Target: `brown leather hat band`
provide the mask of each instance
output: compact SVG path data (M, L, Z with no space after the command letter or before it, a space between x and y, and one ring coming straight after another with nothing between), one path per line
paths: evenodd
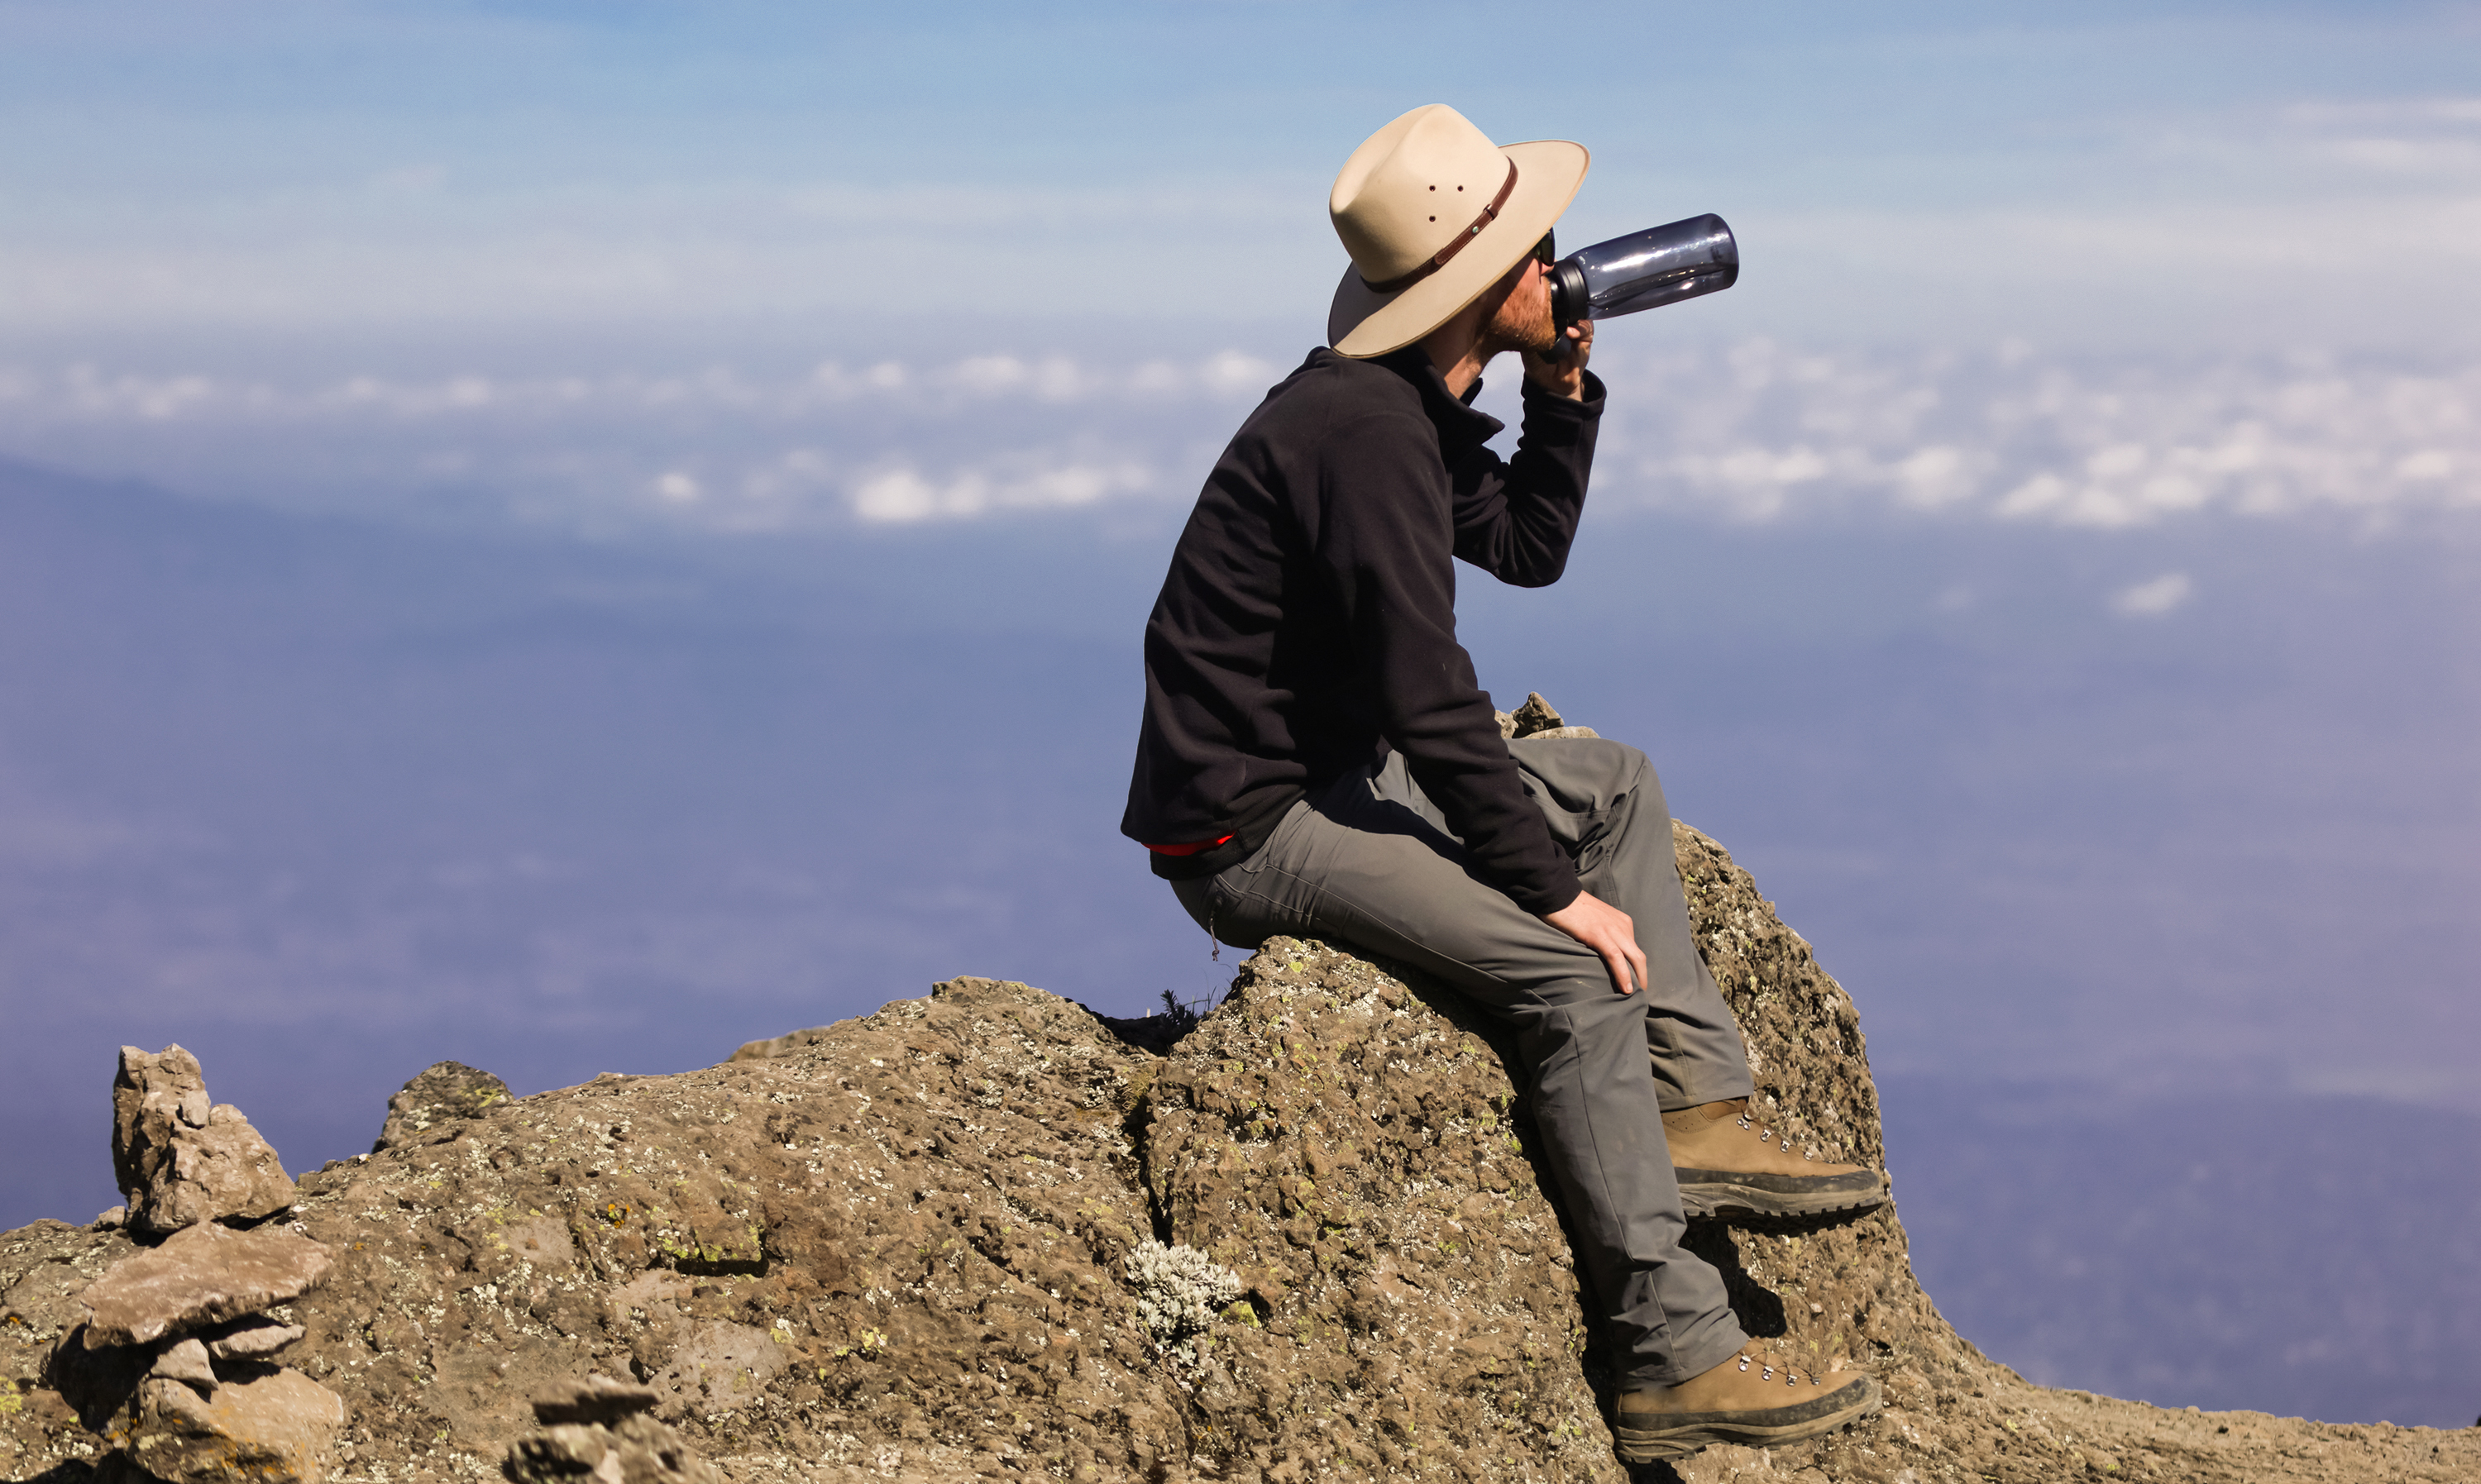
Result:
M1495 220L1514 190L1518 180L1518 169L1511 159L1505 179L1498 193L1467 229L1459 233L1431 258L1408 273L1381 282L1364 281L1373 293L1392 294L1409 287L1440 270Z

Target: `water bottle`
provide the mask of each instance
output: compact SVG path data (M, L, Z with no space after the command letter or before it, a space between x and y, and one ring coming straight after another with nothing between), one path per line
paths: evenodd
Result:
M1661 306L1728 288L1737 279L1737 246L1729 227L1719 216L1708 214L1595 244L1559 260L1550 270L1555 324L1562 329L1582 320L1602 320ZM1558 354L1573 343L1562 336Z

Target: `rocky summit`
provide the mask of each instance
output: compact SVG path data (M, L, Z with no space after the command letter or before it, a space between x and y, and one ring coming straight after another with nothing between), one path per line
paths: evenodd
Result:
M1612 1458L1606 1376L1506 1051L1489 1022L1441 988L1327 945L1275 939L1240 966L1228 999L1201 1021L1104 1022L1068 1000L1015 982L962 976L859 1019L753 1042L725 1065L506 1099L471 1068L440 1068L393 1105L379 1150L308 1174L279 1212L232 1204L162 1240L148 1223L40 1224L0 1237L0 1467L11 1479L323 1480L2468 1480L2481 1476L2481 1434L2177 1411L2029 1386L1952 1332L1913 1279L1894 1209L1806 1237L1697 1231L1749 1331L1804 1367L1878 1375L1889 1404L1877 1419L1820 1443L1768 1452L1726 1447L1630 1473ZM1701 946L1746 1029L1766 1119L1820 1157L1892 1164L1900 1197L1904 1151L1884 1151L1857 1008L1714 842L1681 827L1677 854ZM183 1112L190 1066L128 1073L154 1149L204 1125Z

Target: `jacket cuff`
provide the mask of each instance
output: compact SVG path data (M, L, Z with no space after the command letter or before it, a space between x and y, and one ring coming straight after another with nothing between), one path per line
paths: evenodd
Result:
M1582 372L1581 400L1574 400L1543 390L1529 377L1522 379L1522 404L1528 420L1539 414L1548 413L1582 422L1598 419L1604 409L1606 387L1591 370Z
M1563 854L1549 879L1507 885L1503 892L1524 910L1539 918L1560 910L1576 901L1582 892L1573 865Z

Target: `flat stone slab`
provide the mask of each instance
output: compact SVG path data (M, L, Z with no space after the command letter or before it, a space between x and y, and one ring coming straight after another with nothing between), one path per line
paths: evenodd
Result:
M143 1343L250 1315L297 1296L323 1281L332 1262L326 1246L286 1229L264 1228L244 1234L209 1222L179 1232L156 1248L122 1260L89 1287L81 1297L88 1314L85 1342L89 1348Z
M201 1337L210 1355L219 1360L259 1359L278 1352L302 1339L305 1332L302 1326L281 1324L272 1319L254 1317L221 1327Z

